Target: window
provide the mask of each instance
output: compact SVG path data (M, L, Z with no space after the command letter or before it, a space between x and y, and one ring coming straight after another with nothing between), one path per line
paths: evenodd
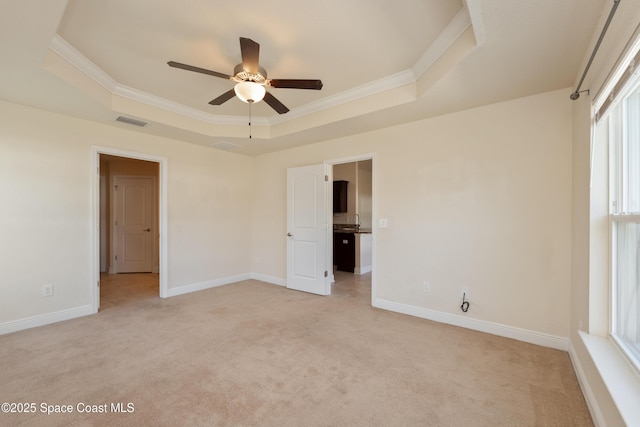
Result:
M609 127L610 155L610 186L611 252L612 256L611 335L636 367L640 370L640 77L631 75L620 89L618 101L611 104L609 113L604 121Z

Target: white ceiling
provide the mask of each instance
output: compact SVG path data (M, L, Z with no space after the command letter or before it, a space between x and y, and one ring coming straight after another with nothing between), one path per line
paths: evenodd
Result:
M602 13L608 13L609 1L601 0L353 0L297 1L284 0L231 2L215 0L2 0L0 19L0 99L208 146L220 143L237 146L233 151L254 155L566 87L573 86ZM234 86L231 81L166 66L169 59L231 75L240 58L239 37L248 37L260 43L260 65L267 70L269 78L318 78L325 84L322 90L267 89L292 111L280 116L262 101L251 107L253 137L249 140L249 106L234 98L217 107L207 103ZM120 115L145 120L150 124L141 129L113 121Z

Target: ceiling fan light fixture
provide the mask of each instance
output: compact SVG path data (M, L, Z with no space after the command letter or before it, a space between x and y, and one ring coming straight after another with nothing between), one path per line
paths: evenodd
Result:
M236 83L234 89L235 93L239 99L246 103L256 103L260 101L264 98L266 91L264 86L255 82L247 81Z

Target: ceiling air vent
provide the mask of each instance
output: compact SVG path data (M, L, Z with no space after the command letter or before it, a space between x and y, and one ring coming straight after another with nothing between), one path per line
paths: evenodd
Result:
M149 123L144 121L143 121L123 116L117 116L116 121L140 127L144 127Z

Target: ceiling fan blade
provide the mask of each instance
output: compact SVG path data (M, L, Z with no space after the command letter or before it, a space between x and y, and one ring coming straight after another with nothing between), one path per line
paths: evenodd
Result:
M170 61L166 63L172 67L200 73L222 78L227 79L231 79L231 76L226 74L189 65L173 61Z
M255 74L259 73L259 55L260 45L256 42L248 38L240 37L241 52L242 58L242 62L244 70L250 73Z
M322 89L323 85L322 80L304 79L272 79L268 81L270 86L276 88L310 89L317 90Z
M235 92L233 88L213 100L209 102L209 104L214 105L220 105L227 101L235 96Z
M263 100L277 112L280 114L284 114L288 112L290 110L270 93L266 92Z

